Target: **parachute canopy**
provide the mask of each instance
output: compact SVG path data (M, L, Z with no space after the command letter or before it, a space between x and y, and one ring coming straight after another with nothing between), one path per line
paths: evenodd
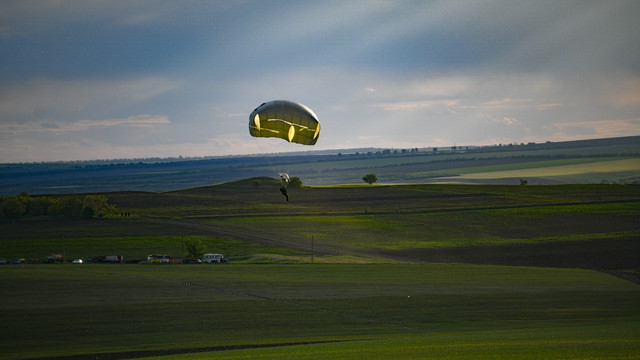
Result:
M278 175L280 176L281 180L282 183L286 185L287 184L288 184L290 179L288 174L286 173L279 173Z
M277 137L288 141L305 145L314 145L319 138L320 124L314 112L304 105L290 101L284 100L277 100L264 103L257 107L249 116L249 126L250 134L255 137Z

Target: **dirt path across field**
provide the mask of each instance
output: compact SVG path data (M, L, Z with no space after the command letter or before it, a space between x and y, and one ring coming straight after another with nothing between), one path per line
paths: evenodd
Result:
M279 237L272 234L258 234L240 230L182 220L158 219L147 218L146 221L166 224L187 229L192 229L206 232L213 235L228 237L238 240L251 242L269 246L279 247L302 251L311 252L311 244L302 244L298 242ZM365 258L386 259L394 261L407 262L417 262L420 260L411 258L380 253L373 251L360 251L352 249L328 247L327 245L315 244L313 248L314 255L347 255Z

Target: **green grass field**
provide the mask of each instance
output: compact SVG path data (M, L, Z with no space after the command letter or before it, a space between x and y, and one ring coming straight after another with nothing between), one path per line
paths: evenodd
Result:
M121 359L147 356L180 359L333 358L434 359L640 359L640 275L640 186L631 185L555 185L551 186L425 185L308 187L290 190L291 203L285 202L274 179L263 178L165 193L122 192L106 194L110 201L132 216L87 219L37 217L0 221L0 258L42 258L51 253L64 253L68 260L103 254L122 254L132 264L25 264L0 266L0 351L6 359L66 358L71 359ZM135 264L152 252L181 256L183 241L200 239L209 252L222 252L232 261L224 265L165 265Z
M603 161L596 158L576 159L550 161L487 167L458 169L454 171L460 175L449 179L488 179L511 178L545 178L556 179L575 177L581 176L582 181L596 183L603 179L622 179L626 177L630 177L637 176L640 170L640 158L620 159L616 158L612 160Z
M342 264L185 266L101 265L8 266L0 268L3 299L0 309L3 319L1 351L4 357L15 359L89 354L87 358L100 357L94 354L136 352L160 355L164 351L205 352L192 355L181 354L175 358L285 358L300 357L323 358L392 358L419 359L432 354L435 358L492 358L498 356L509 358L635 358L640 348L640 288L636 284L592 270L433 264L380 264L356 265ZM300 344L305 345L252 348L259 345ZM233 348L238 349L205 353L207 349Z

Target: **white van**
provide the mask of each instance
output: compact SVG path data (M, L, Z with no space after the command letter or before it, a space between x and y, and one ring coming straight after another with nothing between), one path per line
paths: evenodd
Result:
M204 254L204 262L207 263L226 263L227 261L227 259L221 254Z

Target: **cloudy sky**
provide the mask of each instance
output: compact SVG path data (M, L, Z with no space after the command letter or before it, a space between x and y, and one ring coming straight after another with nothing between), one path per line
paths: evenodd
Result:
M640 1L485 0L407 1L174 1L0 0L0 162L18 162L241 154L306 150L310 148L277 139L255 139L248 134L248 115L259 103L283 98L303 103L314 110L323 126L316 149L341 149L359 147L401 148L519 143L640 135Z

